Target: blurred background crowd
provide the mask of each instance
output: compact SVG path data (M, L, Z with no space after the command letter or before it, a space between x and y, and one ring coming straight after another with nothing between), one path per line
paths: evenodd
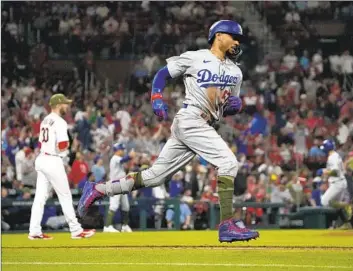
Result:
M243 113L223 119L216 128L237 156L241 166L235 181L234 202L267 202L288 204L281 212L292 212L301 206L321 206L320 197L327 188L326 183L314 173L326 164L326 156L318 147L327 137L336 141L338 151L344 160L348 179L353 174L353 66L352 45L353 4L348 2L293 1L281 2L131 2L1 2L2 26L1 61L2 65L1 96L2 162L1 166L2 200L32 200L36 181L34 162L37 152L40 122L49 111L48 100L53 93L64 93L75 101L67 118L71 147L65 161L70 184L73 189L81 187L86 180L101 181L103 168L107 173L113 143L124 142L128 152L133 150L139 154L126 165L126 172L151 166L170 134L170 126L174 115L182 104L184 87L181 79L172 81L165 91L165 97L170 109L170 120L160 123L153 115L149 100L151 81L156 70L165 65L165 58L190 50L208 48L207 39L208 29L213 22L220 19L232 19L241 23L248 41L243 45L244 52L239 64L245 76L241 91L244 107ZM216 170L199 156L192 163L177 173L162 187L144 190L133 194L131 198L148 197L160 199L181 198L184 205L182 214L186 217L193 216L201 220L182 219L184 229L194 226L207 228L201 217L208 211L203 202L217 202ZM29 207L3 207L4 229L13 229L30 218ZM260 223L265 209L249 209L247 223ZM45 219L60 215L57 209L47 206ZM150 215L163 217L164 210L153 208ZM170 227L169 214L165 226Z

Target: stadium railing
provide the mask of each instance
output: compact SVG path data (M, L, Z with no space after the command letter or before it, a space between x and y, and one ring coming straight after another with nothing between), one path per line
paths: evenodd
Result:
M264 210L263 214L261 218L261 223L253 223L258 228L278 228L282 227L317 228L328 228L329 223L328 220L336 213L332 208L310 207L299 208L296 213L280 214L278 209L287 207L286 205L281 203L266 203L244 202L233 204L234 209L242 209L244 214L250 208L260 208ZM137 207L139 214L139 230L147 230L147 222L150 211L156 206L163 206L166 211L169 208L173 208L174 213L173 222L173 229L181 229L180 216L180 206L181 202L179 198L171 199L166 199L140 198L131 200L131 206ZM207 215L208 228L212 229L216 229L219 222L219 204L207 202L201 202L208 205ZM11 200L7 199L2 201L2 208L15 207L28 207L32 205L33 200L24 201L22 200ZM47 206L60 206L58 199L52 199L47 201ZM108 199L95 203L96 206L101 205L106 207L110 205ZM193 206L202 201L194 201L191 208L194 209ZM76 207L78 200L74 199L73 203ZM269 216L272 216L272 223L270 220Z

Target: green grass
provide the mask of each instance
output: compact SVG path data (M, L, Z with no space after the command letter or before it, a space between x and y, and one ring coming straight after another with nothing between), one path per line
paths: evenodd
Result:
M287 270L292 271L313 270L353 270L353 231L331 231L296 230L262 230L260 234L260 239L253 241L228 244L218 242L216 231L162 232L135 232L131 234L108 234L98 233L90 239L78 240L71 240L68 233L54 233L54 240L43 241L43 240L30 241L25 234L10 234L2 236L2 270L7 271L23 270L34 271L46 270L55 271L68 270L73 271L104 270L151 270L155 271L174 270L198 270L202 271L215 270L249 270L266 271Z

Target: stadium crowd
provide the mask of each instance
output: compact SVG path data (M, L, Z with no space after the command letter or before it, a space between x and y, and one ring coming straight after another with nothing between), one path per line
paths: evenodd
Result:
M133 149L139 154L127 164L126 172L145 168L152 163L170 135L169 129L174 114L182 105L184 88L181 81L173 81L165 91L165 97L171 111L169 121L159 123L153 115L149 100L149 90L154 71L163 65L165 57L178 54L191 48L207 48L207 31L211 23L220 18L242 19L228 2L174 2L170 5L163 2L76 2L68 3L50 2L2 3L2 71L1 100L2 142L1 164L2 203L13 199L26 201L32 199L36 180L34 160L39 151L38 146L40 122L49 111L48 100L52 94L62 92L76 99L67 118L71 146L65 161L71 188L80 188L87 180L100 181L105 178L112 151L112 143L125 142L128 152ZM235 181L234 201L287 203L288 207L280 212L292 212L299 206L321 206L320 197L328 186L321 178L315 176L316 170L325 166L326 158L318 146L328 137L336 141L339 153L344 158L348 177L353 175L353 103L352 86L344 83L346 76L353 76L353 60L348 47L332 54L315 47L307 47L300 41L300 47L283 44L288 52L279 62L269 58L257 59L258 45L247 28L246 33L250 38L241 65L246 71L241 91L244 107L243 113L223 119L216 128L237 156L240 163L240 169ZM176 198L182 198L183 228L197 227L206 228L204 215L208 208L203 202L217 202L216 170L199 156L192 163L171 177L164 187L146 190L131 197ZM84 59L142 57L144 76L139 78L132 77L129 84L123 81L107 94L99 82L86 93L81 72L52 72L47 63L49 58L74 58ZM3 208L2 226L5 230L29 220L30 209L23 207ZM247 208L247 223L260 223L265 210ZM283 6L286 23L297 21L300 13L285 13L287 7ZM351 6L333 9L345 14L353 11ZM132 100L126 100L128 90L139 94ZM168 208L166 226L171 227L172 214ZM154 216L163 216L163 209L153 208ZM192 214L196 217L193 222L189 218Z

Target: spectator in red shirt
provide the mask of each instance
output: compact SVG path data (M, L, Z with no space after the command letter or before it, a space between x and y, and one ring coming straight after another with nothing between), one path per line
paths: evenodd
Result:
M79 183L85 179L89 171L89 167L87 163L84 161L83 161L81 153L77 152L76 157L72 165L71 171L68 176L70 181L75 188L76 188Z
M306 122L306 127L311 131L315 128L321 125L323 125L323 120L320 118L314 115L314 113L311 109L308 113L307 120L306 118L305 124Z
M40 130L40 125L41 121L39 115L35 115L32 122L31 123L32 132L34 137L38 137Z

